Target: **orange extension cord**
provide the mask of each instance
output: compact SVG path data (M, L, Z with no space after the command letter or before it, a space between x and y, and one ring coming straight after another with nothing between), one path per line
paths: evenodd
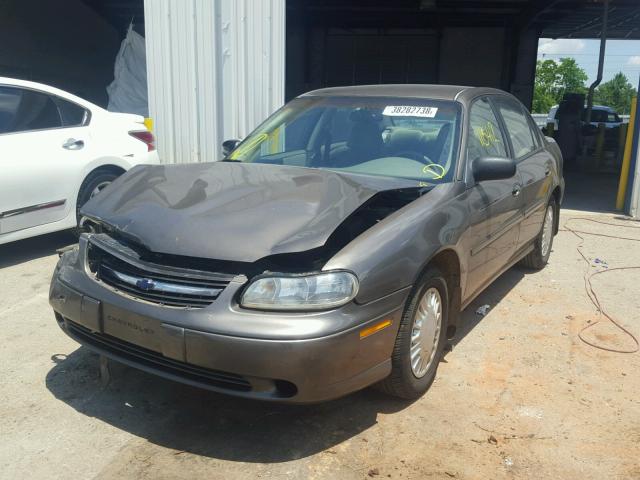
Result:
M618 353L637 353L640 349L640 343L637 337L609 314L604 309L592 284L591 280L594 276L623 270L640 270L640 266L620 267L613 268L591 272L589 266L592 264L582 250L585 240L582 235L588 235L605 237L629 241L640 242L640 238L623 237L573 229L567 225L573 221L584 221L623 228L640 229L640 226L632 225L624 225L579 217L571 217L566 221L562 230L570 232L577 237L580 241L576 249L587 265L587 269L584 275L585 290L590 300L596 308L598 313L598 320L585 326L578 334L580 340L586 344L598 349ZM628 336L634 342L635 347L631 349L620 349L612 348L596 344L584 338L583 334L587 330L593 327L602 321L602 316L606 317L612 324Z

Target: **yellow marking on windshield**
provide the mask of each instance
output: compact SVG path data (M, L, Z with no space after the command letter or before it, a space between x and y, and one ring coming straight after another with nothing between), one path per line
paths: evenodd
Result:
M255 148L265 141L269 136L265 133L257 135L247 143L240 146L235 150L232 153L229 158L235 160L246 155L251 153Z
M430 174L435 179L442 179L446 173L446 169L442 165L431 163L433 164L428 164L423 167L422 172L425 174Z
M284 148L280 148L281 133L283 125L281 125L274 130L271 135L269 147L269 153L273 154L278 153L284 151Z

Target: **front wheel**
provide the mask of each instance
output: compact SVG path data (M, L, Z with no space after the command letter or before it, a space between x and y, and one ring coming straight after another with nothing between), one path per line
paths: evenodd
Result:
M521 264L528 268L539 270L545 267L548 261L552 248L554 233L554 227L556 223L557 209L555 199L551 199L547 206L541 230L534 243L534 250L522 259Z
M446 342L446 331L448 315L448 288L443 276L436 268L429 268L421 277L408 300L401 320L392 355L392 373L378 385L379 389L391 395L406 399L417 399L425 393L433 382Z

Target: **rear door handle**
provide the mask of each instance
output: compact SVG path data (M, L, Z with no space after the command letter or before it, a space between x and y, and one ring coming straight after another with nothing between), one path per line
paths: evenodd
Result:
M512 190L512 194L515 198L516 197L520 194L521 190L521 189L520 185L514 185Z
M62 147L68 150L79 150L83 148L84 146L84 141L82 140L77 140L73 138L69 138L65 143L63 143Z

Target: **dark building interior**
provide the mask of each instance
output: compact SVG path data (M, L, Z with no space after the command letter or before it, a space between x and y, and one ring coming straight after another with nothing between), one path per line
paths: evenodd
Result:
M527 105L531 105L538 38L600 38L603 1L583 0L490 0L398 0L391 2L380 0L287 0L287 48L286 97L291 98L304 91L327 86L375 83L437 83L495 87L512 92ZM610 0L608 38L640 39L640 3L635 0Z

